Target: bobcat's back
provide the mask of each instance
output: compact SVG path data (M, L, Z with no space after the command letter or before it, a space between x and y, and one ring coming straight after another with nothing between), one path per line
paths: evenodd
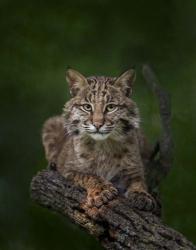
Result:
M66 129L64 123L64 118L61 116L57 116L49 118L45 123L44 122L42 133L42 140L45 151L46 158L48 162L53 163L51 162L56 163L58 156L65 141L66 137Z

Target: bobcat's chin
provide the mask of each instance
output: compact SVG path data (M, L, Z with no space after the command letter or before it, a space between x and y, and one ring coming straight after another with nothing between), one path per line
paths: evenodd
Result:
M90 133L90 135L89 133L90 137L97 141L105 140L106 139L109 137L110 133Z

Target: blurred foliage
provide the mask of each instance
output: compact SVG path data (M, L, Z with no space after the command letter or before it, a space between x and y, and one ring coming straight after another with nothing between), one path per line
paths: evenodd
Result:
M196 157L195 153L196 131L196 87L195 83L196 65L196 33L195 29L196 17L196 0L152 0L124 1L116 2L111 0L45 1L19 1L0 0L0 56L1 60L0 69L0 93L1 121L0 126L1 134L0 139L1 161L0 190L0 250L63 250L67 249L76 250L101 249L97 242L66 219L55 214L32 203L29 196L29 185L32 177L39 170L46 167L46 163L40 137L42 124L46 118L61 112L64 103L69 97L64 75L66 67L70 65L87 75L95 74L116 75L133 65L137 65L138 77L135 87L134 98L138 103L142 116L142 125L153 143L159 135L160 125L157 107L152 94L146 86L141 74L141 63L150 62L158 76L163 87L171 93L173 112L173 133L175 141L175 161L173 169L162 185L162 192L164 212L164 221L187 236L191 240L196 243L196 204L195 200L196 180Z

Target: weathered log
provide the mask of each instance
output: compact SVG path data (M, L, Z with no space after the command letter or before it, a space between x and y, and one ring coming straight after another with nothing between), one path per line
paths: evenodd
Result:
M118 250L124 250L128 249L135 250L183 250L196 249L196 247L181 234L170 228L164 225L159 217L152 213L135 209L130 202L123 197L119 197L98 209L92 207L93 213L89 210L83 210L86 197L86 191L69 180L67 180L56 171L51 170L44 170L34 177L31 184L31 195L33 200L39 204L61 214L69 217L83 228L87 230L90 234L94 235L105 249ZM168 173L172 165L172 159L173 143L170 125L171 117L171 108L169 95L162 89L154 73L149 65L143 65L142 72L145 79L151 89L157 98L158 102L162 128L160 139L155 146L150 158L145 165L147 182L149 190L158 202L160 197L158 190L160 182ZM94 215L96 211L97 216Z
M31 195L33 200L40 205L67 216L71 218L73 222L78 224L83 228L87 230L90 234L94 235L105 249L116 250L124 250L128 249L135 250L153 250L157 249L170 250L183 250L196 249L196 247L181 234L170 228L162 224L161 219L149 212L141 211L131 208L130 202L123 197L119 197L98 209L98 217L93 217L88 212L83 210L81 204L85 201L86 195L86 191L79 187L74 185L70 180L67 180L56 171L48 170L44 170L33 178L31 185Z

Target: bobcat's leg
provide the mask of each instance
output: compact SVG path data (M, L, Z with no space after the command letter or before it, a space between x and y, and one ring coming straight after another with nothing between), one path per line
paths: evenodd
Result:
M86 189L87 193L87 199L85 203L85 207L89 207L89 208L93 207L97 207L98 208L109 201L113 199L118 193L117 189L112 185L112 183L106 181L99 177L95 175L87 174L80 173L80 172L71 171L67 173L64 176L74 180L74 182L85 189Z
M44 124L42 132L42 140L45 151L46 159L48 160L49 164L55 164L60 149L65 138L66 133L64 126L64 120L62 116L58 116L50 118L44 123Z
M142 177L138 177L133 180L132 181L125 194L125 195L131 202L133 206L139 209L148 211L152 211L156 209L156 202L152 196L148 193L146 185L143 178Z

